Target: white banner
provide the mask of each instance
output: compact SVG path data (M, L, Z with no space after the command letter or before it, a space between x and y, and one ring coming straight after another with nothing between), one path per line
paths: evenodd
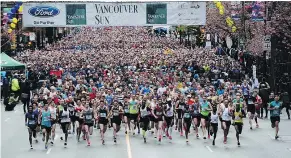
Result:
M138 3L65 3L23 3L23 27L65 27L88 26L140 26L165 25L205 25L206 21L206 2L150 2L148 3L144 2Z

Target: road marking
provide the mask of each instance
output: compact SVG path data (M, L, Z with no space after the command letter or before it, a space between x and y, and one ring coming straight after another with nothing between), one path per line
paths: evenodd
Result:
M208 146L205 147L211 152L213 152L213 150Z
M9 118L8 118L4 120L6 122L11 119Z
M132 158L131 147L130 143L129 134L126 135L126 140L127 148L128 158Z
M49 148L47 152L45 153L48 154L51 152L52 148Z

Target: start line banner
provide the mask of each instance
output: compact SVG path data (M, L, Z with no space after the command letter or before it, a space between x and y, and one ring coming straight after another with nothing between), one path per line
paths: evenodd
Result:
M23 27L65 27L88 26L139 26L168 25L205 25L206 21L206 2L149 2L125 3L120 2L118 3L23 3Z

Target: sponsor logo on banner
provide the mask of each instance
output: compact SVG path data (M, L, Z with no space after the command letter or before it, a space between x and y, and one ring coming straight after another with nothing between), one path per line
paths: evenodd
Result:
M95 25L105 25L110 26L111 24L117 22L114 20L112 20L111 16L115 16L121 14L119 15L126 14L138 14L138 5L127 3L122 4L118 3L101 3L99 4L94 4L97 15L95 15ZM130 16L126 17L123 18L130 18ZM123 19L118 19L121 20Z
M53 17L59 14L60 12L60 10L54 7L48 6L35 6L37 7L33 7L28 10L28 13L33 16L35 17L46 18Z
M84 4L67 4L66 7L66 24L69 25L86 25L86 5Z
M147 24L167 24L167 4L147 4L146 7L146 18Z

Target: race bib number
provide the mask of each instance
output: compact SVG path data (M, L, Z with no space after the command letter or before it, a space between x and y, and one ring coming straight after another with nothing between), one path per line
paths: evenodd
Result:
M155 114L159 115L162 115L162 112L158 112Z
M62 118L67 118L67 117L66 113L65 116L63 113Z
M119 112L114 112L113 115L115 116L119 116Z
M148 112L146 111L142 111L141 113L142 117L149 115L148 114Z
M181 105L180 104L179 109L183 109L182 110L185 108L183 107L185 106Z
M92 115L86 115L86 119L91 120L92 119Z
M185 113L184 116L184 118L190 118L190 114L189 113Z
M217 118L213 118L212 121L214 122L218 122L218 119Z
M255 103L251 100L248 100L248 104L253 104Z
M129 113L129 110L127 109L125 109L125 113Z
M106 113L100 113L100 117L104 117L102 118L106 117Z
M69 107L69 111L74 111L74 107Z
M169 116L173 116L173 111L167 111L167 115Z
M235 121L240 120L240 117L239 116L235 116L234 120L237 120Z
M277 109L273 110L273 112L274 115L279 115L280 113L281 112Z
M45 122L49 121L49 117L44 117L44 122Z
M193 114L194 112L194 114L198 114L198 110L194 110Z
M133 105L132 109L133 107L133 110L137 110L137 105Z
M33 125L36 123L35 120L30 120L29 119L28 124Z
M75 116L79 117L80 115L78 111L75 115Z

